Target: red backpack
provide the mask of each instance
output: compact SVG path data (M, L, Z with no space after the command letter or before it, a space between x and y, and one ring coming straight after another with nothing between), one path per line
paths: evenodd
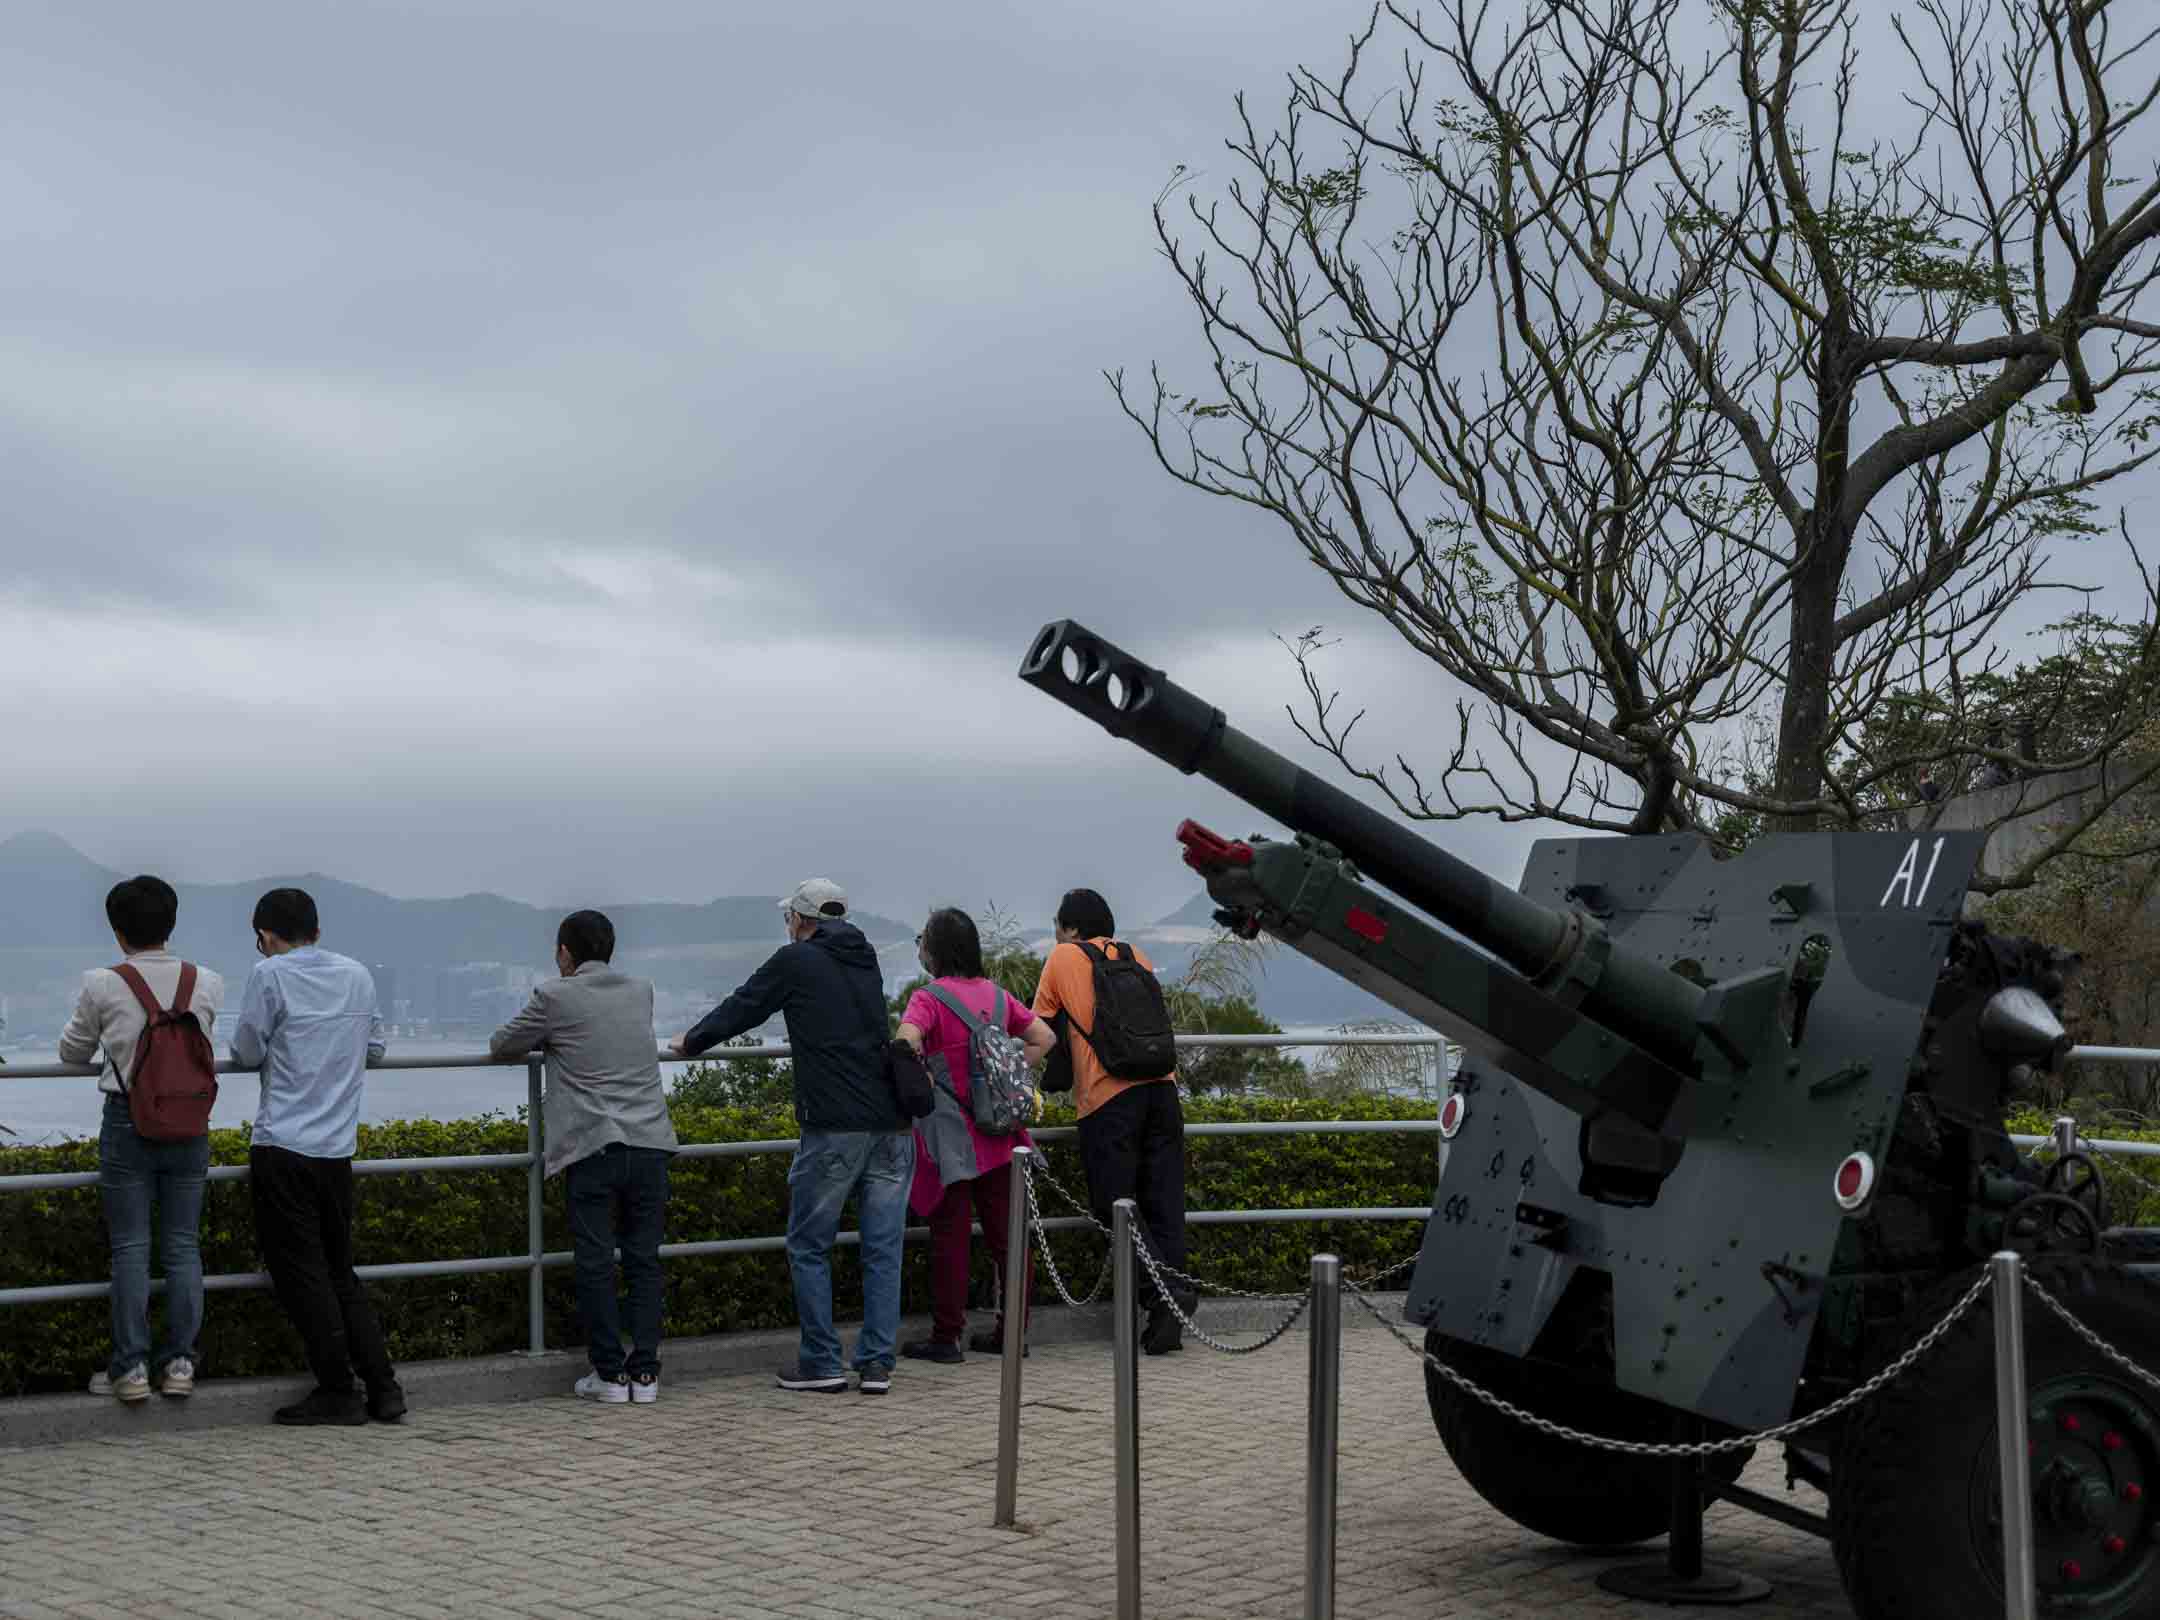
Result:
M193 964L183 962L171 1009L160 1008L145 979L131 964L123 963L111 969L134 993L147 1019L137 1046L131 1074L121 1084L137 1134L149 1141L187 1140L205 1135L218 1092L213 1051L208 1036L189 1008L198 973Z

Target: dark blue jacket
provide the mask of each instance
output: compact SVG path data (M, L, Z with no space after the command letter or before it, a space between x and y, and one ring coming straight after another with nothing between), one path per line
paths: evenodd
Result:
M796 1117L802 1129L828 1131L897 1131L908 1127L884 1071L884 1048L891 1035L877 954L859 930L846 922L823 922L808 939L781 947L739 988L688 1032L683 1049L692 1056L755 1028L777 1012L783 1015L792 1053Z

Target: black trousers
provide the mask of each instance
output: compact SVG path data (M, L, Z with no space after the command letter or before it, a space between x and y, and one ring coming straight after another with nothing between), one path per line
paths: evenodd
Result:
M331 1392L351 1392L355 1373L371 1392L396 1379L380 1327L353 1268L351 1234L353 1200L351 1159L313 1159L274 1147L256 1146L250 1152L250 1184L258 1244L281 1305L301 1337L318 1387Z
M1185 1151L1182 1110L1175 1082L1163 1081L1131 1085L1078 1121L1079 1139L1093 1214L1107 1226L1111 1224L1114 1202L1129 1197L1136 1201L1143 1240L1157 1261L1183 1271L1186 1267L1185 1197ZM1140 1267L1140 1303L1153 1307L1157 1293L1143 1263Z

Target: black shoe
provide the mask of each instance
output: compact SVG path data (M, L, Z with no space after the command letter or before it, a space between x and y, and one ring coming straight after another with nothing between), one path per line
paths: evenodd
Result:
M295 1426L364 1426L369 1419L366 1399L357 1390L329 1391L318 1388L298 1402L275 1410L274 1419L277 1424Z
M997 1328L976 1330L968 1342L968 1348L985 1354L1002 1355L1004 1347L1003 1334ZM1023 1358L1030 1353L1027 1342L1023 1339Z
M889 1366L875 1365L858 1370L858 1387L861 1394L867 1396L882 1396L889 1392L892 1379L892 1370Z
M920 1340L903 1343L900 1349L901 1357L924 1360L942 1364L958 1364L964 1362L965 1354L957 1343L934 1340Z
M408 1411L408 1405L400 1384L394 1379L387 1384L370 1391L366 1400L367 1415L379 1423L398 1423Z
M1146 1354L1154 1356L1180 1352L1182 1348L1182 1329L1177 1317L1166 1304L1158 1304L1149 1311L1142 1339L1142 1349Z

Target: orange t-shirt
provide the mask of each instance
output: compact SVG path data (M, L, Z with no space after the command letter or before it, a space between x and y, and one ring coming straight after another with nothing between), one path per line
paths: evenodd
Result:
M1122 1080L1109 1076L1082 1028L1095 1028L1095 994L1092 962L1078 944L1062 943L1054 947L1045 964L1032 1004L1037 1015L1048 1021L1063 1011L1068 1017L1067 1041L1070 1049L1077 1114L1083 1118L1130 1086L1176 1081L1175 1073L1151 1080ZM1090 941L1115 959L1119 948L1108 937ZM1152 962L1135 947L1130 947L1134 961L1152 971Z

